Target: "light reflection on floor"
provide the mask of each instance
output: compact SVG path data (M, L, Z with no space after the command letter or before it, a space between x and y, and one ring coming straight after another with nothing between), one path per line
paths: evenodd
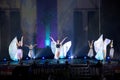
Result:
M52 59L38 59L36 60L22 60L23 65L29 65L33 63L34 62L38 64L45 64L43 63L48 62L50 64L59 64L57 63L61 64L65 64L66 62L66 61L70 64L86 64L88 60L90 63L91 64L96 64L98 61L94 59L58 59L60 60ZM15 66L16 65L20 65L18 61L9 61L11 62L8 64L13 65ZM1 60L0 65L6 65L9 63L6 61L2 61ZM116 64L119 62L117 61L111 61L111 64ZM109 61L105 61L104 64L107 64L108 62Z

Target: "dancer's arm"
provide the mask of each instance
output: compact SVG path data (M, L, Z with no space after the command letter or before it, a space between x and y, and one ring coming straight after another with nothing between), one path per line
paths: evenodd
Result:
M18 48L18 42L17 40L16 45Z
M95 40L92 40L92 45L94 41Z
M55 40L51 37L49 38L56 44Z
M89 46L90 48L90 41L88 41Z
M34 47L38 44L34 44L33 47Z
M23 35L21 38L21 46L23 46Z
M94 40L92 40L91 45L92 46L94 42Z
M25 44L26 47L28 47L30 46Z
M17 37L16 40L17 38L16 47L17 45L17 48L19 43Z
M111 40L111 42L110 46L113 47L113 40Z
M61 44L68 38L66 37L59 43Z

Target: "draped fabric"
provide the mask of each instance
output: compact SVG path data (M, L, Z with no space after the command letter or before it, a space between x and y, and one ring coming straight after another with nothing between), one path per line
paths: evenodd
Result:
M98 60L102 60L106 58L106 53L107 49L106 51L107 47L108 43L109 44L111 40L106 38L103 42L103 35L102 35L98 38L99 39L94 42L94 47L96 54L95 58Z
M69 49L70 49L71 45L71 41L66 42L65 44L62 44L64 45L59 48L56 48L56 47L55 43L51 42L51 49L54 55L55 60L56 59L61 58L65 58ZM59 56L57 56L57 53L60 52Z

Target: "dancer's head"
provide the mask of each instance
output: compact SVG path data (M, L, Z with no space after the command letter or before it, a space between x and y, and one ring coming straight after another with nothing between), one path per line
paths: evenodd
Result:
M32 44L30 44L30 47L32 47Z
M18 41L17 45L20 46L21 46L22 42L20 41Z

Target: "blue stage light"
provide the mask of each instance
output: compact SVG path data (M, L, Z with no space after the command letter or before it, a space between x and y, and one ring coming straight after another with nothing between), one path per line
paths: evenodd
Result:
M77 56L74 56L74 58L77 58Z
M110 60L110 57L108 55L107 60Z
M45 57L42 57L42 59L45 59Z
M71 56L69 56L68 59L71 59Z
M75 57L73 56L69 56L68 59L73 59Z
M72 59L75 57L73 56L69 57Z
M30 58L26 57L26 61L27 60Z
M84 55L84 59L87 59L86 55L85 57Z
M34 59L36 59L35 55L33 58Z
M2 60L7 61L7 59L5 58Z
M50 45L50 40L45 40L45 45L48 46Z

